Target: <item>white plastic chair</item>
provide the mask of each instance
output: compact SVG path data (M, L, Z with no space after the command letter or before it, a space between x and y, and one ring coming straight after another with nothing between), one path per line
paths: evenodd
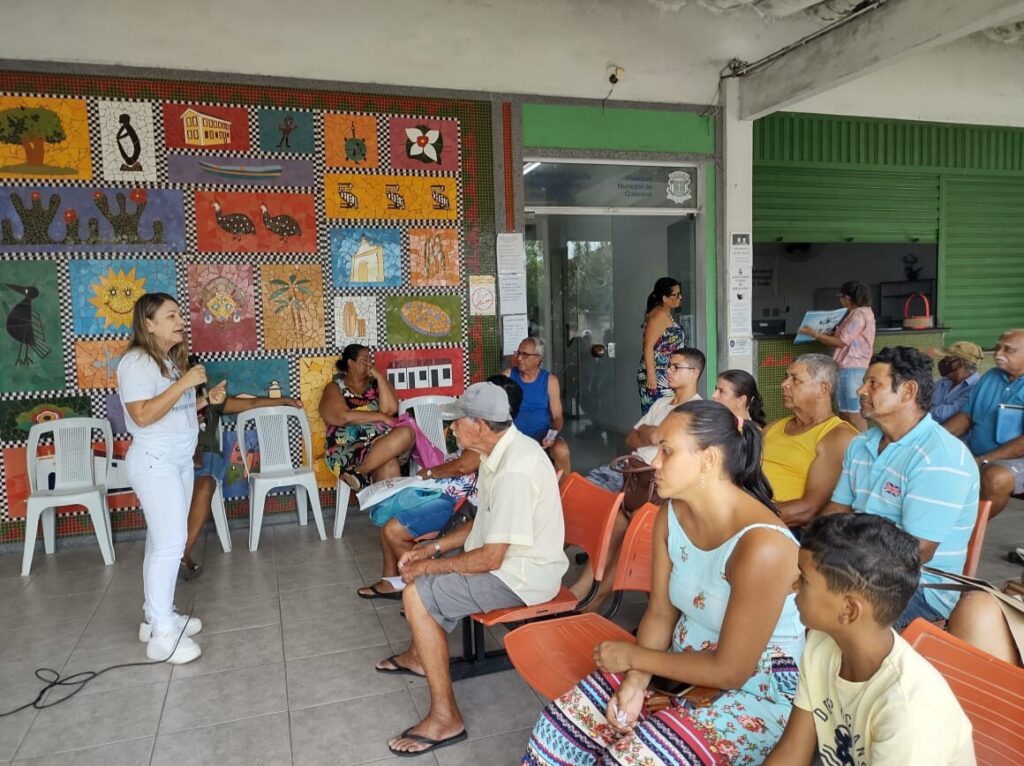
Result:
M214 491L211 500L211 512L223 552L230 553L232 549L230 534L227 518L222 486L222 481L215 479ZM223 453L223 434L221 424L218 418L217 433L217 442Z
M307 495L320 538L326 540L325 530L315 474L312 468L312 449L309 423L304 410L288 406L269 406L252 409L237 416L236 428L239 447L249 484L250 525L249 536L249 551L257 551L266 497L271 490L291 486L295 488L299 525L307 524ZM298 419L302 431L304 465L296 468L292 464L288 427L289 417ZM260 469L258 473L250 473L244 432L251 420L255 424L260 453Z
M105 418L64 418L34 425L30 428L27 452L27 461L30 495L27 501L25 543L21 576L30 575L39 522L42 521L45 554L55 553L55 515L57 506L82 505L88 509L98 541L105 565L111 565L115 558L112 540L111 522L106 500L106 478L110 468L113 452L112 426ZM39 460L38 449L41 435L53 433L55 451L54 462L54 487L41 486L37 472ZM102 475L97 476L92 447L92 436L94 429L102 432L105 444L105 460L102 465Z
M449 455L446 444L440 407L456 401L456 397L442 396L420 396L400 402L399 414L403 414L411 410L417 425L426 437L448 457ZM352 498L352 490L340 476L336 483L336 507L333 532L333 536L336 540L342 537L348 506ZM410 475L415 475L420 468L411 458L409 464Z

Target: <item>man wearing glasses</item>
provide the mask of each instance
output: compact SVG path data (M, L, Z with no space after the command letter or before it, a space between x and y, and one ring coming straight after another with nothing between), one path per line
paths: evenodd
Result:
M931 414L937 422L944 423L961 410L968 399L971 387L980 380L977 368L984 355L982 349L976 344L966 341L957 341L944 350L944 355L937 364L941 378L937 381L933 392Z
M521 342L511 360L511 367L503 372L522 388L523 400L518 414L514 420L515 427L522 433L538 441L548 453L556 470L567 476L571 471L571 460L568 445L559 435L564 423L559 382L557 377L542 367L545 348L543 339L528 337Z

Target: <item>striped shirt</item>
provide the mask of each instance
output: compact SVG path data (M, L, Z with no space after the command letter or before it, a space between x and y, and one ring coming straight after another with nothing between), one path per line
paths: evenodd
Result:
M876 425L852 440L845 454L841 476L832 497L833 502L851 507L854 511L876 514L888 519L913 536L939 544L928 566L945 571L963 573L969 539L976 519L979 496L979 473L975 462L966 446L937 423L928 415L899 440L888 444L880 455L878 449L883 434ZM957 601L957 591L942 591L929 588L924 591L926 602L944 616L948 616ZM933 576L922 574L922 582L940 581Z

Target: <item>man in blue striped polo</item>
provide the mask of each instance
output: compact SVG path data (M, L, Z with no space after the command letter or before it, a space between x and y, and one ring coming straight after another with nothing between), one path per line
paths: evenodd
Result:
M960 574L963 570L969 540L977 514L980 473L968 448L929 415L932 393L931 361L923 352L907 347L884 348L874 355L858 393L862 414L875 425L853 439L845 454L841 476L825 513L855 512L872 513L888 519L919 540L921 561L933 568ZM934 620L948 617L956 603L958 592L919 587L894 627L899 631L916 617ZM939 581L937 577L922 573L922 584Z

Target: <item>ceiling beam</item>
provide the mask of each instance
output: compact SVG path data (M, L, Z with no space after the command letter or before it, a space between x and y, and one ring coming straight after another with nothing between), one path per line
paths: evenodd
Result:
M890 0L882 5L785 54L752 73L740 78L740 118L755 119L796 104L921 50L945 44L983 29L1002 24L1024 13L1024 0Z

